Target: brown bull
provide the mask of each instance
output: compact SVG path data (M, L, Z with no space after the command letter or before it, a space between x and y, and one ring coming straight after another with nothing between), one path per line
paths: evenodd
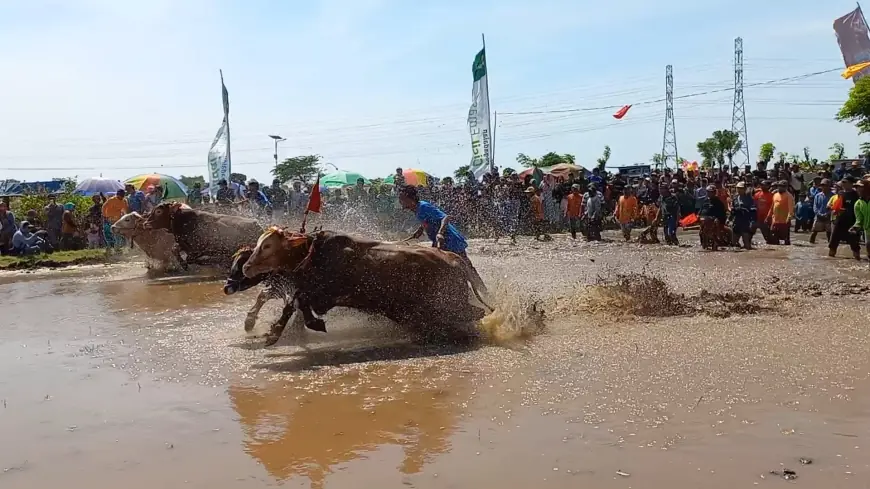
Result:
M112 232L119 234L129 240L132 249L133 244L137 245L146 256L148 267L164 271L178 269L181 264L181 259L178 253L178 247L171 233L161 229L144 229L145 218L135 211L124 215L111 226Z
M163 203L154 208L147 216L144 226L147 229L165 229L173 235L181 251L187 255L184 264L194 261L204 261L207 256L207 262L228 265L232 262L234 253L243 246L253 244L262 232L262 228L256 220L233 216L215 214L190 208L177 203Z
M468 323L482 318L486 311L469 303L468 290L469 276L464 263L457 255L436 249L392 244L326 231L305 235L272 228L261 236L253 253L243 268L244 276L251 277L277 271L288 273L295 289L294 304L302 314L307 328L325 332L325 322L320 317L335 306L347 307L382 315L398 323L417 327L446 326ZM277 327L270 335L267 344L276 343L284 327ZM483 303L476 289L472 286L475 295Z

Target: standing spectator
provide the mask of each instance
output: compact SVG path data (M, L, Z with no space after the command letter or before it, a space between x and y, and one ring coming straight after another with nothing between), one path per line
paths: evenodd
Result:
M666 243L672 245L678 245L677 230L680 212L680 207L678 197L672 193L670 188L663 183L660 188L660 198L658 208L658 215L656 219L663 227L664 238Z
M112 231L111 226L127 213L128 208L124 190L118 190L116 194L108 199L102 206L102 214L103 218L102 227L107 247L111 249L120 250L123 246L123 237L119 235L116 237Z
M250 204L252 214L257 217L271 217L273 208L271 203L263 191L260 190L260 186L257 180L251 179L248 183L245 198Z
M751 242L751 233L757 213L756 205L752 196L748 194L745 182L740 181L736 185L737 194L733 197L731 206L732 212L732 231L734 238L734 243L738 244L741 238L743 241L743 247L748 250L752 249Z
M856 202L854 208L856 219L850 230L851 233L857 236L861 231L864 234L866 251L868 258L870 258L870 181L862 180L855 184L859 191L859 198Z
M543 202L540 188L536 188L531 186L526 189L525 193L529 195L532 221L532 229L534 234L535 240L543 240L548 241L551 237L544 231L545 222L545 218Z
M74 216L75 206L73 203L69 202L64 205L64 211L62 219L62 226L60 244L61 250L75 250L79 249L79 242L80 232Z
M64 209L63 207L57 204L55 195L49 195L48 199L49 203L44 209L46 216L46 221L45 226L49 243L54 248L58 248L62 230L62 224Z
M767 218L770 212L771 207L773 203L773 195L770 191L771 182L767 180L763 180L758 189L753 196L757 210L757 214L755 222L755 227L752 231L753 237L756 230L760 231L767 244L773 244L769 224Z
M808 194L800 199L796 206L795 215L795 233L798 233L802 231L810 231L814 220L813 203L812 197Z
M271 187L267 188L266 196L272 204L273 213L273 217L276 222L284 221L288 203L288 194L280 184L280 180L276 178L273 181Z
M584 196L584 206L586 222L586 237L588 241L601 241L601 231L603 216L603 196L598 190L596 184L589 184L588 191Z
M565 210L565 216L567 219L572 239L576 240L576 232L580 222L582 211L582 205L583 197L580 193L580 184L573 184L571 193L565 198L567 203Z
M102 206L106 199L105 198L102 193L92 196L93 205L89 209L86 218L86 224L89 229L89 244L92 243L91 233L96 235L96 241L97 245L91 247L98 248L103 244L101 237L102 236L103 222Z
M201 207L203 203L203 199L202 190L200 182L194 182L191 188L188 192L186 198L187 203L190 207L195 208ZM128 207L130 204L132 199L131 195L128 199Z
M140 214L145 214L145 194L140 190L136 190L134 186L130 184L125 184L125 193L127 197L128 212L136 212Z
M832 225L831 212L827 205L829 200L833 197L831 190L831 181L826 178L820 181L818 190L813 198L814 221L812 227L809 242L814 245L818 233L824 231L828 242L830 241L832 229Z
M0 202L0 252L6 252L11 250L12 243L11 245L12 238L17 229L14 214L9 209L8 202L5 200Z
M794 216L795 203L794 198L788 190L790 184L785 180L780 180L777 184L777 192L773 194L772 204L767 219L771 224L771 237L774 244L779 244L782 240L785 245L790 245L791 221Z
M394 185L396 189L400 189L405 186L405 178L403 173L403 169L400 167L396 168L394 176ZM469 170L469 174L467 181L475 182L475 179Z
M228 182L224 179L220 179L218 182L218 188L215 199L217 207L220 209L228 209L234 206L236 196L234 191L228 187Z
M634 222L638 216L638 201L634 194L634 187L628 186L624 188L623 195L619 197L614 215L619 223L625 241L630 241L632 229Z
M833 226L831 239L829 243L829 257L835 257L840 241L846 241L849 245L856 260L860 260L860 251L859 236L854 233L850 233L849 230L856 222L855 205L859 198L858 194L853 187L855 179L851 175L847 175L839 183L842 189L838 205L842 210L838 212L834 221Z

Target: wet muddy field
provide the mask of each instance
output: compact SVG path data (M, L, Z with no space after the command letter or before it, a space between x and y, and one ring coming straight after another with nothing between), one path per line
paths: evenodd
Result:
M749 487L870 488L870 300L870 265L843 258L827 259L824 244L737 251L702 252L691 238L680 248L619 243L575 243L560 236L548 244L521 240L518 246L475 241L470 255L494 293L499 310L482 323L483 339L456 344L421 343L385 320L339 309L327 315L328 334L309 332L305 349L284 341L266 349L242 330L255 291L224 297L221 276L149 278L139 263L0 276L3 317L0 332L0 488L17 489L41 487L138 488L382 487L461 488L729 488ZM256 331L263 332L278 315L279 302L265 306ZM545 311L542 325L528 315L531 303Z

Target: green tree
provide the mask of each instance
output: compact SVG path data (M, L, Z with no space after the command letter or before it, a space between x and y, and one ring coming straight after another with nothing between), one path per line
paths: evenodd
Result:
M539 161L539 166L544 167L550 167L559 164L570 163L564 156L554 152L549 152L542 156Z
M470 170L470 165L462 165L454 171L453 176L457 183L464 183L467 179L468 174Z
M847 122L855 124L860 134L866 133L870 132L870 77L865 77L858 80L850 90L848 98L836 115L836 119L843 122Z
M507 167L503 169L502 174L503 176L507 177L509 176L517 173L515 169L508 167Z
M539 160L535 158L532 158L523 153L518 153L516 160L519 164L525 167L530 167L539 166Z
M762 144L759 151L759 159L767 164L772 160L775 154L776 149L775 145L771 142L767 142Z
M650 160L650 161L654 166L659 167L663 166L665 162L665 159L664 154L660 153L654 153Z
M609 145L605 145L602 156L597 159L598 168L603 172L607 163L608 163L611 156L611 149Z
M716 145L716 159L719 164L721 170L724 166L727 157L729 168L733 167L733 155L740 150L743 144L739 137L738 133L728 130L718 130L713 132L712 137Z
M862 156L863 154L865 158L870 158L870 142L863 142L865 143L861 143L859 148L861 152Z
M841 160L845 158L846 151L843 144L838 142L833 144L829 149L832 152L829 158L830 161L837 160Z
M702 159L702 166L705 168L712 168L715 164L718 152L718 147L716 142L712 137L698 143L697 144L697 149Z
M321 155L306 155L288 158L281 162L271 171L274 176L283 182L291 180L300 180L304 182L309 182L313 181L320 171L319 161L321 160Z
M778 152L777 155L778 162L783 166L790 157L789 153L785 152Z
M203 187L205 183L205 178L202 176L186 176L182 175L178 178L183 184L189 188L193 187L194 183L198 183Z

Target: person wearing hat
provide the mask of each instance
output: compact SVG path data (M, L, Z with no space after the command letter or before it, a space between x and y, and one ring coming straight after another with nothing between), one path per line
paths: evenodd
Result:
M830 241L832 226L831 211L828 207L828 202L833 196L831 189L831 180L824 178L819 181L818 188L813 197L813 206L814 218L809 241L811 244L815 244L817 236L819 232L824 232L826 236L827 241Z
M740 181L735 186L736 190L736 194L732 199L731 209L732 231L735 245L739 244L739 240L742 239L744 248L748 250L752 249L751 242L751 233L757 213L755 202L752 196L747 193L746 182Z
M854 186L858 188L859 198L856 202L854 208L856 219L850 230L851 233L857 236L863 232L865 239L866 252L869 260L870 258L870 229L870 181L866 180L860 180Z
M601 241L601 230L603 215L603 196L598 190L596 184L589 184L588 191L584 196L583 205L585 213L586 227L586 237L588 241Z
M39 236L34 233L32 225L27 221L22 221L17 231L13 234L12 241L12 249L14 253L23 256L34 255L43 252L48 252L52 251L51 246Z
M839 183L843 191L839 195L839 202L838 206L841 210L837 214L834 219L831 236L829 243L829 257L835 257L840 243L845 240L849 245L855 259L860 260L860 249L859 236L849 231L856 222L855 205L859 198L858 194L853 187L856 179L850 175L846 175Z
M254 216L271 218L273 209L271 203L262 190L260 190L260 185L258 181L254 179L248 181L244 200L250 204L251 211Z
M864 172L859 161L856 160L851 162L850 169L848 175L853 177L859 180L863 177Z
M791 220L793 219L795 207L795 199L788 190L790 184L785 180L781 180L777 182L777 192L773 194L772 203L766 221L771 225L771 234L772 244L780 244L780 240L786 245L790 245Z
M571 191L566 198L567 204L565 207L565 216L568 220L569 228L572 239L576 240L576 232L579 227L579 224L581 220L582 212L583 195L581 195L581 188L579 184L572 184Z

